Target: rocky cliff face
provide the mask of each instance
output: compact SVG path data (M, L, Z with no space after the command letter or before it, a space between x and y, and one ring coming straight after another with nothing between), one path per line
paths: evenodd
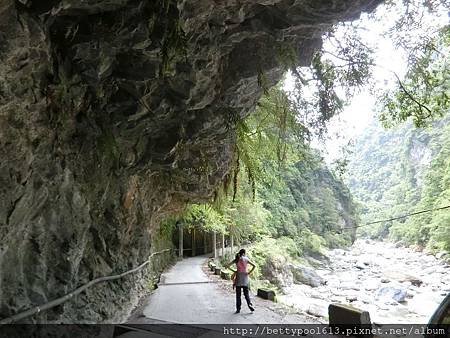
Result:
M96 277L126 270L145 260L154 247L160 220L189 201L208 199L227 174L234 148L234 123L249 113L262 92L261 82L270 87L280 79L286 55L294 55L300 66L309 64L313 52L321 46L321 35L335 22L357 18L361 11L372 11L380 0L255 0L152 0L5 0L0 3L0 317L5 317L55 298ZM132 303L131 294L140 287L139 275L116 283L95 287L86 294L30 320L34 321L95 322L120 318Z

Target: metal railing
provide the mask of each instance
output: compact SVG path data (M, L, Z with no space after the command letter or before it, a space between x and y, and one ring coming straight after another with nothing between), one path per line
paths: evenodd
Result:
M134 273L142 269L151 262L151 258L156 255L173 250L171 249L167 249L157 252L153 253L149 256L148 260L143 263L137 267L133 269L127 271L120 274L101 277L94 279L87 283L81 286L69 293L63 296L49 302L17 314L10 317L6 318L0 320L0 324L10 324L19 320L26 318L57 306L66 302L87 289L92 286L102 282L110 281L120 279L126 276Z

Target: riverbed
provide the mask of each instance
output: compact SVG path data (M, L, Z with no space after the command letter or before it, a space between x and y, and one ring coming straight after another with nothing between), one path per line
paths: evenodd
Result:
M376 323L426 323L439 304L450 291L450 265L443 260L439 254L435 256L424 252L418 252L409 248L401 247L392 243L360 239L355 242L353 246L347 249L337 249L327 252L328 261L315 269L321 280L321 285L314 287L303 284L294 284L285 289L286 294L278 297L281 302L294 307L299 310L321 318L326 321L328 305L332 303L339 303L348 304L360 309L369 311L371 320Z

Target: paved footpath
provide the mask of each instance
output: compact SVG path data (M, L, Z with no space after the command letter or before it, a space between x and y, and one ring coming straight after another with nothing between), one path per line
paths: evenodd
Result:
M281 324L318 323L314 319L287 311L277 304L270 301L263 300L251 294L252 301L255 306L255 312L249 312L242 294L243 305L240 314L235 314L235 294L218 279L211 279L202 269L208 259L205 255L181 260L168 271L161 276L161 281L158 288L148 297L142 309L142 314L136 318L130 319L129 323L172 323L195 324L260 324L264 323Z

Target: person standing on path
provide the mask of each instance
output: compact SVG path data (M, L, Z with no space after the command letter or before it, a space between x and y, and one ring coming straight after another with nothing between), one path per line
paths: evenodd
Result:
M235 263L236 267L236 275L235 279L236 293L236 313L240 313L241 305L241 289L243 292L249 309L253 312L254 310L253 304L251 302L249 294L249 274L252 273L256 266L255 264L251 262L245 254L246 253L245 249L241 249L236 255L236 258L225 266L228 268ZM247 273L247 266L249 263L253 268Z

